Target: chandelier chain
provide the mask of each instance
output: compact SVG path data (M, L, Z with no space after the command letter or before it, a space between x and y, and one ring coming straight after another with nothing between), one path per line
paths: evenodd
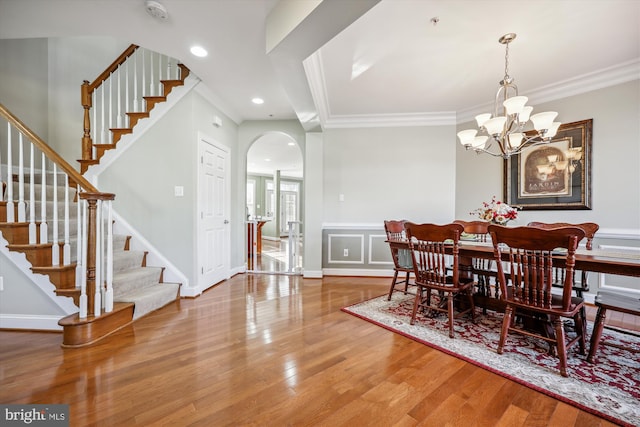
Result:
M506 43L505 54L505 73L504 80L507 81L510 77L508 73L508 68L509 62L508 64L509 58L509 43Z

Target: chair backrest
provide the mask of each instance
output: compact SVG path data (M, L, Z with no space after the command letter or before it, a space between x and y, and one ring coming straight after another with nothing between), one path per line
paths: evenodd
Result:
M586 234L580 227L561 227L548 230L536 227L506 227L490 224L489 229L494 248L494 256L497 262L498 270L498 278L501 288L502 298L513 301L536 308L550 308L552 299L553 268L555 263L560 263L567 271L562 289L562 308L565 312L570 307L573 282L572 278L575 264L575 253L579 242ZM508 265L508 273L504 270L503 262ZM507 290L507 274L510 280L510 286ZM509 254L506 258L502 254Z
M592 244L595 234L599 229L599 225L595 223L588 222L584 223L571 223L559 222L553 223L533 222L529 222L528 226L536 227L546 229L551 229L561 227L576 227L580 228L585 232L586 242L586 246L587 250L592 250Z
M476 220L473 221L455 220L454 223L463 225L465 233L472 234L476 235L481 242L485 242L488 234L488 227L490 223L486 221Z
M410 251L406 249L401 249L395 246L391 245L390 246L391 253L395 269L403 271L412 270L413 268ZM407 239L404 226L406 220L385 220L384 224L387 240L406 241Z
M406 221L404 220L385 220L384 223L385 230L388 240L405 240L406 238L405 232L404 225Z
M405 228L411 251L415 275L417 284L458 287L459 281L458 255L459 251L459 238L464 229L461 224L448 224L444 225L428 224L417 224L406 221ZM448 268L452 268L452 275L447 278ZM449 257L453 257L453 263L447 262Z

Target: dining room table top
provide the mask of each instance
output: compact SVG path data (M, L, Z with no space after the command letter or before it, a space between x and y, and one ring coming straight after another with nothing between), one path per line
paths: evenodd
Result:
M588 250L585 248L578 248L575 258L576 262L575 268L578 270L610 274L636 277L640 277L640 252L636 253L629 251L602 249L596 249ZM482 258L490 259L494 257L494 250L492 242L481 242L461 239L459 242L459 257ZM387 243L405 247L408 247L408 240L387 240ZM559 251L558 259L562 259L563 254Z

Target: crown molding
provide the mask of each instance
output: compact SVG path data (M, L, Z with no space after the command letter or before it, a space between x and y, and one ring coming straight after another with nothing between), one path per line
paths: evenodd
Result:
M319 115L322 129L339 128L421 126L438 126L465 123L474 120L475 115L492 110L493 102L462 109L456 112L447 111L441 112L410 113L339 115L331 114L328 100L320 50L305 60L304 67L311 93ZM530 104L534 105L568 97L640 79L640 57L626 62L535 89L527 92Z
M421 126L433 126L456 125L456 112L435 112L433 113L399 113L381 114L359 115L343 115L330 117L325 122L323 127L326 129L333 128L383 127L399 127L408 126L412 127Z
M620 84L640 79L640 58L639 58L610 67L557 82L553 84L541 87L527 92L529 99L529 104L535 105L569 97ZM473 121L476 115L493 109L493 102L489 103L458 111L457 123L462 123Z

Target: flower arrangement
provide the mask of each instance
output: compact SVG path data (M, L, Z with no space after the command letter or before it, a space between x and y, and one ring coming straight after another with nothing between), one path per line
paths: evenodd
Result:
M483 202L481 207L471 212L470 215L476 216L482 220L488 221L495 224L506 225L511 220L516 219L518 214L517 209L510 206L509 205L498 200L493 196L491 202Z

